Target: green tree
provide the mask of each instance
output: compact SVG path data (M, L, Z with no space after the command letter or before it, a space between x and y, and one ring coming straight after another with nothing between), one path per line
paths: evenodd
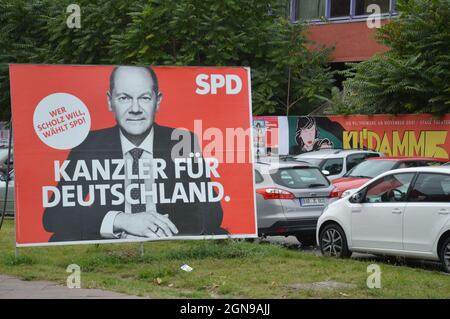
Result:
M329 50L308 50L309 42L305 39L304 26L290 23L287 17L286 0L271 1L270 9L267 2L256 0L226 0L222 1L204 0L80 0L76 2L81 8L81 29L69 29L66 24L67 16L66 9L72 0L16 0L0 0L0 101L4 119L9 113L9 96L7 63L109 64L193 65L204 66L250 66L252 70L254 114L289 113L307 113L329 95L332 82L332 76L326 66Z
M8 119L10 115L9 80L8 63L100 64L109 64L113 60L110 53L111 36L122 32L131 19L128 13L134 6L147 2L144 0L135 0L131 1L123 0L106 1L98 0L76 0L81 9L81 28L68 28L66 22L70 14L66 12L68 5L74 2L70 0L0 0L0 118Z
M328 96L332 83L332 76L327 68L329 50L308 50L309 43L305 37L304 26L290 23L285 14L285 1L279 1L272 4L272 15L268 14L267 2L255 0L235 0L213 1L196 0L174 1L150 0L141 10L131 13L133 21L124 32L114 38L112 50L116 63L145 63L161 65L250 66L252 71L253 108L254 114L289 113L306 113L322 102L324 96Z
M46 39L40 32L46 22L47 11L48 7L46 2L42 1L36 1L32 2L24 0L11 1L5 0L1 0L0 3L0 118L5 119L9 119L10 115L9 78L9 70L8 63L27 63L34 62L39 48L43 46Z
M353 64L346 74L349 78L344 84L344 90L343 99L347 109L339 108L341 113L360 113L364 114L385 113L401 114L406 113L430 113L441 115L450 112L450 0L398 0L398 7L400 16L382 27L377 34L378 40L389 47L390 51L376 56L372 59L358 64Z
M46 25L42 32L48 36L48 41L41 51L38 58L46 63L69 64L109 64L115 59L111 54L110 48L112 37L121 33L131 21L129 12L140 6L147 1L143 0L116 0L112 1L96 0L79 0L75 2L81 7L81 28L68 28L66 22L69 14L65 12L67 7L74 0L46 0L51 3L49 6L50 15Z

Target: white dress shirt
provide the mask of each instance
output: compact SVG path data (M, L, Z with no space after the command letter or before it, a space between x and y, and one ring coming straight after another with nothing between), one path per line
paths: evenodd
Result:
M127 165L133 163L133 158L129 151L135 148L140 148L144 151L139 159L149 160L151 164L153 161L153 151L154 129L152 128L149 134L139 146L137 146L132 143L120 132L120 140L123 154L123 158L125 161L125 172L127 172ZM131 205L125 198L125 212L115 211L111 211L106 214L101 225L100 233L103 238L115 239L116 238L124 237L123 234L114 233L114 221L117 215L121 213L131 214ZM150 194L146 196L146 210L147 212L151 211L156 212L156 205L154 202L153 198ZM150 170L149 168L151 178L144 179L146 190L151 190L154 182L153 170L150 166ZM125 190L133 181L126 177L124 183Z

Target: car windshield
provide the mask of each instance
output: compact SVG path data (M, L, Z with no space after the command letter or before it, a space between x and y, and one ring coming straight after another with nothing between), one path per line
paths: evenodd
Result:
M320 166L320 165L323 160L324 159L316 158L312 158L298 157L297 159L298 161L302 161L306 162L315 166Z
M275 183L282 186L295 189L307 188L326 187L330 185L326 177L316 168L285 168L274 171L271 175Z
M381 174L394 168L396 162L388 160L369 160L363 162L356 166L344 175L346 177L368 178L370 179L375 177Z

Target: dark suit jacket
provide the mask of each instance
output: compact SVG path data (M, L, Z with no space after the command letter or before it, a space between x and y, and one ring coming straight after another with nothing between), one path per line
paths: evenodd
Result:
M98 192L97 190L94 203L88 207L83 207L77 204L76 207L63 207L59 205L45 210L43 220L44 230L54 233L49 241L101 240L100 230L103 219L109 211L124 211L125 204L115 206L111 204L112 196L108 190L106 194L106 206L100 206ZM179 230L178 236L189 236L219 234L228 234L225 230L220 227L223 218L223 214L220 202L212 203L202 203L198 202L188 203L178 202L173 204L156 204L157 211L162 214L168 214L170 219ZM65 171L72 177L77 160L85 160L89 170L91 165L91 160L123 159L123 155L120 140L120 132L118 126L91 132L85 141L70 152L68 159L70 163ZM154 124L153 158L165 159L167 166L164 171L169 179L155 181L155 183L164 183L165 192L169 198L172 196L175 182L182 183L188 191L187 184L193 182L197 183L210 181L205 177L193 180L186 174L182 175L181 179L175 180L174 163L171 158L172 147L180 141L170 139L174 129ZM103 181L100 175L98 181L85 181L84 178L76 182L61 181L58 185L59 190L64 185L73 185L77 184L83 186L83 199L88 194L88 185L97 184L112 184L122 183L122 190L124 190L124 181ZM197 142L194 133L184 131L190 136L192 150Z

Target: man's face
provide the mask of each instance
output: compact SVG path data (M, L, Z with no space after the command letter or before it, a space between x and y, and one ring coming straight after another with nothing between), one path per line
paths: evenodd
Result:
M161 94L154 91L154 85L153 80L149 72L143 68L135 67L121 67L115 71L114 86L112 92L108 92L108 96L109 110L115 113L116 121L123 131L131 135L140 135L144 133L153 125L156 112L158 111L161 99Z

